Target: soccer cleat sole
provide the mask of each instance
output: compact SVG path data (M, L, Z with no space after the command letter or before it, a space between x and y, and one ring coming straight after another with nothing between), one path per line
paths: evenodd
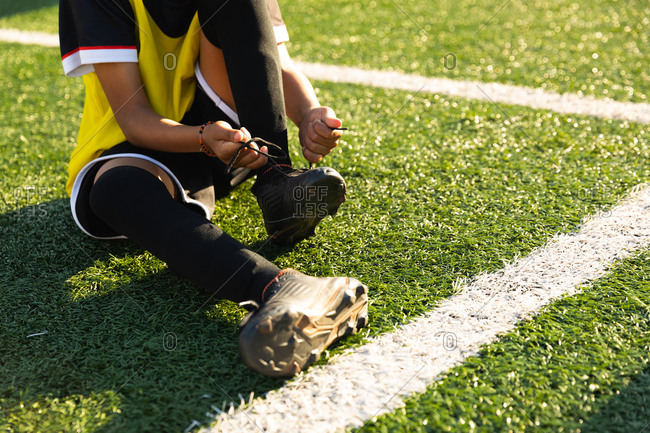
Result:
M299 373L318 360L323 350L341 337L354 334L368 323L368 306L367 287L354 279L341 278L345 283L338 288L325 309L317 313L308 311L294 310L288 308L284 311L279 310L272 314L247 325L240 335L240 355L247 366L267 376L288 377Z

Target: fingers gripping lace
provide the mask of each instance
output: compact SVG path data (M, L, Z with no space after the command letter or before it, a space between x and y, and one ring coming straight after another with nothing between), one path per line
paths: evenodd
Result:
M277 156L270 155L270 154L254 148L249 144L258 142L274 148L280 151L282 155L278 157L283 159L287 157L287 153L278 145L258 137L254 137L246 142L243 142L237 150L234 156L227 165L226 174L230 173L233 166L243 149L248 149L258 153L267 157L272 164L271 167L272 168L286 176L288 175L277 166L281 165L276 161ZM348 130L348 128L342 127L330 128L334 130ZM309 162L309 168L311 169L313 165L312 162Z
M242 142L235 154L228 164L226 168L226 174L230 173L231 169L238 158L242 150L247 149L251 150L267 157L272 164L271 167L274 168L284 174L284 173L275 166L279 165L275 158L279 158L283 159L287 157L286 152L278 145L258 137L254 137L246 142ZM275 156L261 150L252 146L251 147L251 143L262 143L268 147L272 147L280 152L282 154L279 156Z

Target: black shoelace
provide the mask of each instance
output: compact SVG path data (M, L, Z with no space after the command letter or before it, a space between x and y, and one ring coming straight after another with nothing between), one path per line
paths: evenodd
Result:
M270 167L276 170L285 176L289 176L284 171L279 168L280 163L277 162L276 158L285 159L289 155L278 145L258 137L254 137L246 142L242 142L237 151L226 167L226 173L229 174L233 166L240 154L242 150L247 149L251 150L267 157L268 158ZM267 152L264 152L251 146L251 143L262 143L268 147L272 147L280 152L281 156L274 156ZM311 162L310 167L311 169Z
M243 149L249 149L262 155L266 156L269 160L271 168L272 168L281 173L288 178L287 174L279 168L279 164L276 160L276 158L280 158L285 159L288 155L281 147L276 144L263 139L259 137L254 137L246 142L242 142L242 143L233 157L228 164L226 170L226 174L229 174L235 162ZM281 152L281 156L274 156L266 152L262 152L261 150L253 148L250 144L254 142L258 144L258 142L276 149ZM345 127L339 127L337 128L330 128L334 130L349 130ZM313 164L309 161L309 169L311 169Z

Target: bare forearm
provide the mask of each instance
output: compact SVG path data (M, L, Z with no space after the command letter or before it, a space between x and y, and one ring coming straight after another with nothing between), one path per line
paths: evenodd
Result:
M120 123L128 141L137 146L150 149L168 152L197 152L200 150L199 145L199 127L195 126L186 126L172 120L164 118L149 108L140 106L141 107L135 107L128 113L128 117L120 118Z
M164 118L152 109L145 94L137 63L101 63L95 65L95 70L118 123L128 141L137 146L157 150L169 152L199 152L198 135L199 127L182 125L172 120Z
M312 85L304 74L296 68L284 44L280 44L278 47L282 70L283 87L285 99L285 105L288 117L299 127L312 109L320 106Z
M307 77L299 71L293 66L287 69L283 69L283 88L285 96L285 104L288 117L298 126L301 124L305 117L312 109L320 106L313 88Z
M166 152L198 152L202 150L199 143L199 126L187 126L161 116L152 109L144 92L137 63L101 63L95 65L95 70L117 121L125 136L133 145ZM213 154L227 164L239 151L239 156L234 166L258 169L268 161L262 153L269 150L263 146L257 153L255 143L250 145L254 148L240 151L241 142L246 136L245 131L232 129L228 122L218 121L205 126L202 135L206 153Z
M303 154L308 161L314 163L321 161L324 156L328 155L337 145L342 135L340 128L342 124L341 120L337 118L334 112L331 108L320 105L310 82L294 65L284 44L278 46L282 68L286 113L299 128L299 136Z

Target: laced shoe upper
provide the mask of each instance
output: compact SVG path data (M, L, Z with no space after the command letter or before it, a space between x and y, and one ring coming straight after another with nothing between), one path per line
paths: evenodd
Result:
M267 232L274 242L281 244L291 244L314 234L315 227L328 215L334 215L346 198L346 185L344 180L336 170L328 167L321 167L310 169L294 169L290 167L277 166L258 176L257 180L252 189L262 211Z
M256 197L262 211L267 232L275 243L285 245L297 242L314 234L315 227L328 215L334 215L346 198L346 184L341 175L334 169L327 167L304 169L295 169L289 165L278 164L274 156L253 148L250 143L259 142L285 153L279 146L259 138L253 138L242 144L228 166L227 170L231 169L241 150L248 148L265 155L269 158L268 167L258 177L251 190Z

